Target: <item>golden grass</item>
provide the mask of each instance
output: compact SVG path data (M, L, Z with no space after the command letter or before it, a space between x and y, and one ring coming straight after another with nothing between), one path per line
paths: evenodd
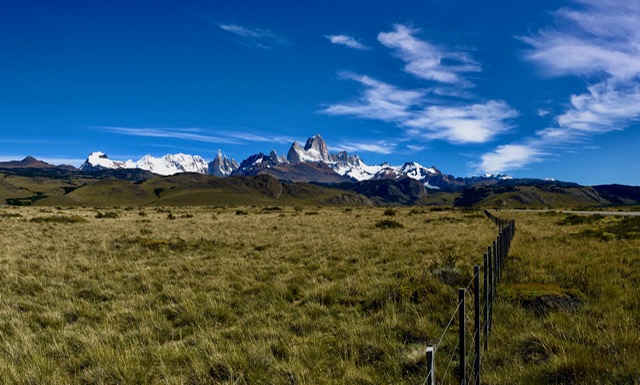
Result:
M245 207L157 208L4 208L0 210L0 263L0 384L66 383L71 384L409 384L422 383L425 373L424 346L437 340L457 304L456 290L471 279L472 268L496 233L496 228L478 212L443 211L433 212L419 208L397 208L392 216L382 208L307 208ZM511 212L497 215L517 218L518 232L505 272L489 353L485 362L488 383L587 383L604 375L602 383L635 383L640 352L638 334L638 239L604 241L581 233L595 224L556 225L564 216ZM526 286L542 288L541 294L578 293L581 302L577 308L555 308L539 313L522 301L522 295L508 295L509 286L517 294L537 295ZM602 358L594 366L588 348L597 348ZM400 223L402 228L375 227L384 220ZM50 217L83 219L47 221Z

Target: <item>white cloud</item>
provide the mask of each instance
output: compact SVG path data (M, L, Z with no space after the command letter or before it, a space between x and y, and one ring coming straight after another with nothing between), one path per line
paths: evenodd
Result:
M242 43L249 46L260 48L269 49L275 46L287 45L289 42L286 38L268 29L262 29L242 26L234 24L220 24L217 26L226 31L232 33L240 38Z
M362 44L353 37L346 35L327 35L326 38L330 40L331 43L340 45L344 45L351 48L359 50L366 50L372 48Z
M244 141L251 142L268 143L289 144L296 140L295 138L287 136L273 135L268 135L258 134L247 132L227 132L224 134L231 138L240 139Z
M549 115L552 111L549 109L538 109L536 112L538 116L543 117Z
M356 143L354 142L347 143L343 143L337 146L335 146L335 150L339 151L356 152L368 152L381 154L385 154L385 155L393 153L396 147L396 144L385 141L377 141L373 142Z
M541 161L545 153L534 145L520 144L509 144L499 146L492 152L485 154L481 157L481 163L478 168L485 172L494 174L520 168L531 163Z
M570 96L571 107L557 117L558 129L567 131L568 136L602 133L622 129L640 117L640 27L640 5L634 2L625 2L601 0L582 0L583 9L579 10L563 8L554 13L559 28L544 30L534 36L520 38L534 48L526 54L526 58L537 64L550 75L575 75L592 77L597 81L586 88L588 92Z
M407 149L408 149L414 152L418 152L422 151L427 147L418 145L414 145L408 144L410 145L406 145Z
M198 128L135 128L121 127L104 126L96 128L105 131L120 134L132 136L181 139L191 141L210 143L227 144L241 144L245 142L274 143L291 143L294 139L286 136L257 134L245 131L230 131L218 132L215 136L202 134L203 130Z
M366 87L359 99L351 102L333 105L327 108L323 112L333 115L349 115L363 118L394 122L403 127L410 136L417 136L427 140L440 139L455 143L483 143L492 139L497 135L506 131L511 127L506 122L517 115L516 111L503 101L490 101L481 103L441 106L431 104L426 98L427 91L417 90L405 90L365 76L352 75L348 77L359 82Z
M239 142L234 139L222 136L213 136L198 134L199 130L195 129L181 129L159 128L134 128L120 127L104 126L99 128L105 131L132 136L150 137L167 138L171 138L189 140L202 142L217 143L238 144Z
M527 164L539 161L544 152L571 151L571 146L579 143L583 146L588 139L595 135L622 130L640 121L640 27L640 3L635 1L627 2L612 0L579 0L580 9L562 8L553 13L556 18L556 28L543 30L533 36L519 38L533 48L524 57L537 65L549 76L582 76L592 81L584 93L571 95L569 107L562 113L555 117L556 125L539 131L519 144L508 144L482 156L481 169L488 172L511 170L523 167Z
M484 143L492 139L497 135L508 130L510 126L506 123L510 119L515 117L519 114L504 101L488 101L490 102L458 106L429 106L415 114L415 117L404 122L405 126L411 128L412 133L423 136L429 139L442 139L454 143Z
M378 41L387 47L395 50L395 54L406 63L404 70L420 78L448 84L454 84L462 86L471 86L469 82L461 76L461 73L482 71L479 65L469 55L461 51L449 50L435 45L427 41L418 39L414 36L419 30L413 29L401 24L395 24L393 32L383 32L378 34ZM452 63L445 65L445 60Z
M404 90L394 86L371 78L367 76L363 76L351 74L342 74L347 78L354 80L365 86L365 90L357 100L348 103L336 104L330 106L324 110L325 113L333 115L350 115L362 118L382 120L385 121L404 121L411 118L412 114L411 109L416 106L422 104L421 100L424 96L424 92L412 90Z

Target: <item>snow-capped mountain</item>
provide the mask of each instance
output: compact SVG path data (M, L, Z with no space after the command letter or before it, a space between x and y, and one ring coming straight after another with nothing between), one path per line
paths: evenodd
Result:
M198 155L168 154L158 159L148 154L135 163L131 160L123 161L114 161L109 159L106 154L99 152L92 153L80 168L81 171L132 168L147 170L160 175L170 175L183 172L191 172L226 177L236 175L248 175L269 174L283 180L318 182L328 183L349 181L356 182L370 180L399 180L405 178L420 181L424 187L437 188L461 187L489 183L510 178L505 175L489 175L467 178L456 178L451 175L444 174L435 167L425 167L415 162L408 162L400 166L393 166L386 163L378 165L368 165L357 155L350 155L345 151L330 153L327 144L319 134L307 139L304 148L295 140L286 155L278 155L274 149L267 155L260 153L250 156L239 164L226 156L219 149L216 157L209 163Z
M179 153L174 155L168 154L160 158L156 158L150 155L146 155L137 162L136 163L136 168L147 170L160 175L171 175L183 172L190 172L208 174L209 166L208 162L201 157Z
M106 154L102 152L92 152L88 157L86 161L80 166L79 171L94 171L110 169L114 169L137 168L136 163L131 160L123 161L114 161L108 158Z
M209 165L202 157L183 154L168 154L160 158L156 158L150 155L146 155L136 162L131 160L123 161L116 161L109 159L105 153L101 152L92 152L84 163L80 168L80 171L92 171L112 169L140 169L150 171L156 174L163 175L172 175L178 173L185 172L208 173Z
M297 141L293 143L287 154L287 161L292 164L304 162L319 162L324 163L334 170L337 174L351 178L358 181L370 179L379 171L380 166L369 166L364 163L358 155L350 155L345 151L341 151L337 154L333 153L329 153L327 144L319 134L307 139L304 147L300 146Z
M208 173L217 176L222 177L226 177L231 175L234 171L238 169L238 163L233 159L229 160L227 156L222 154L221 150L219 148L217 155L211 163L209 163Z

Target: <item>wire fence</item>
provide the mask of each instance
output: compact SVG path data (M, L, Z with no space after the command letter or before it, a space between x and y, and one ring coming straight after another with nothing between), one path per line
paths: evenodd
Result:
M482 364L481 352L487 350L493 321L493 309L504 262L508 254L516 230L515 221L502 219L485 210L485 215L498 227L499 231L495 239L484 254L482 265L474 265L474 273L467 286L458 290L458 304L449 321L435 344L427 347L427 373L422 385L450 384L473 385L480 385ZM445 368L441 376L436 370L436 361L438 366ZM455 344L451 335L457 328L457 336ZM445 355L443 360L439 358L438 350Z

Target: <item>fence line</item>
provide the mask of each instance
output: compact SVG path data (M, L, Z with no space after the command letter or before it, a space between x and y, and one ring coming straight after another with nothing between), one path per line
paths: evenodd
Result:
M429 385L444 384L457 352L458 360L458 375L457 382L450 380L448 384L457 383L464 385L480 385L482 364L481 355L481 350L487 351L492 327L494 302L497 295L504 262L508 254L516 230L515 221L502 219L485 210L485 215L498 227L499 231L495 239L483 255L482 268L482 289L480 283L480 265L474 265L474 274L467 287L458 289L458 304L436 345L429 345L426 350L427 360L427 374L423 384ZM435 357L456 317L458 315L458 337L457 342L451 353L439 383L436 377L436 362ZM466 296L470 292L473 299L472 314L466 315ZM473 316L473 326L471 332L471 338L468 348L467 343L467 320ZM468 358L473 357L473 362Z

